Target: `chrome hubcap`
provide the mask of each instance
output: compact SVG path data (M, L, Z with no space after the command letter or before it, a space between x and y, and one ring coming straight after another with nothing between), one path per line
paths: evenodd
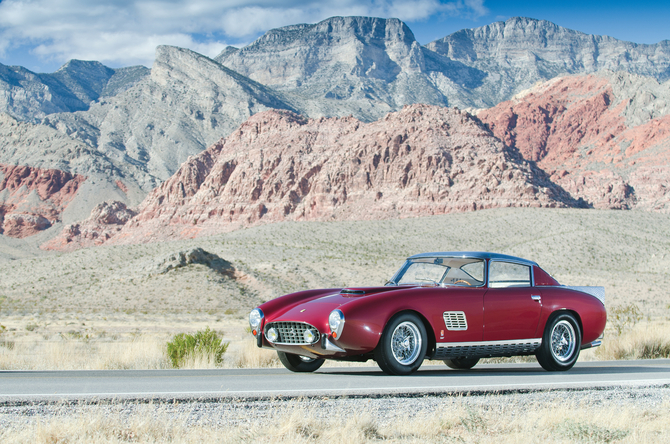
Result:
M299 357L303 362L307 362L307 363L315 361L315 358L305 357L307 356L299 356Z
M421 335L417 326L411 322L403 322L396 327L391 337L391 350L396 361L402 365L410 365L418 359L422 344Z
M557 322L552 331L551 338L551 351L554 358L560 362L565 362L570 360L574 353L576 345L576 336L574 328L571 323L565 320Z

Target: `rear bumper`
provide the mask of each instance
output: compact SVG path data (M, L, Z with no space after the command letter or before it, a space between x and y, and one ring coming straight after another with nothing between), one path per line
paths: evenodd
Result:
M600 346L602 343L602 341L598 340L585 344L583 344L580 349L581 350L583 350L591 348Z

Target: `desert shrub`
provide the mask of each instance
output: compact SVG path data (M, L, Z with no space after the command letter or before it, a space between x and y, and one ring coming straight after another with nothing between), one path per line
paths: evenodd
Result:
M223 359L223 355L229 346L228 342L222 342L222 336L208 327L204 330L199 331L194 334L181 333L174 336L172 340L167 343L167 353L171 363L174 368L178 368L182 367L187 359L211 356L216 364L220 364Z
M636 304L630 304L625 306L616 306L608 311L608 323L615 331L617 335L621 335L622 333L631 329L644 317Z
M638 350L638 359L651 359L666 358L670 357L670 341L659 338L652 338L647 341L639 345Z
M614 441L618 441L629 435L628 431L603 427L594 424L578 422L571 420L566 420L556 428L561 435L572 439L578 442L586 442L609 443Z

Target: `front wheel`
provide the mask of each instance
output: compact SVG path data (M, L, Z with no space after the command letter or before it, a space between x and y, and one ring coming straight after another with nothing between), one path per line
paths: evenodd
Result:
M449 368L460 370L467 370L473 367L479 362L479 358L465 358L461 359L449 359L443 361Z
M408 375L418 370L424 359L427 347L427 335L424 325L417 315L410 313L405 313L391 319L383 331L380 342L375 350L375 359L379 366L385 373L393 375Z
M309 358L309 357L286 353L281 351L277 351L279 359L288 370L295 372L313 372L320 368L324 364L324 359Z
M548 371L566 371L573 367L577 360L580 352L581 340L581 332L578 323L573 315L566 312L553 316L548 322L545 328L540 348L536 353L536 357L541 366Z

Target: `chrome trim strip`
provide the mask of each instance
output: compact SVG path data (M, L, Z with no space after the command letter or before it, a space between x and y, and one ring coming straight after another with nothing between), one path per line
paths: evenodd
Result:
M537 342L540 346L542 342L542 338L533 338L531 339L508 340L494 341L486 341L464 342L445 342L437 343L436 345L438 348L443 347L463 347L478 346L482 345L486 346L491 345L515 345L529 343L529 342L533 343Z
M497 257L489 259L486 268L487 273L486 280L486 287L491 288L510 288L508 287L490 287L490 275L489 270L492 262L503 262L526 266L529 267L530 277L530 285L524 285L517 288L526 288L535 286L534 273L534 266L538 265L534 263L527 263L531 261L526 261L522 259L513 257L509 258L501 258Z

